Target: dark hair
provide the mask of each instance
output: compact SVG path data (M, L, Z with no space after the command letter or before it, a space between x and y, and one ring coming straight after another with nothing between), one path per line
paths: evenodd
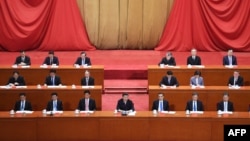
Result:
M158 96L161 95L165 96L164 95L164 94L160 92L159 91Z
M128 96L128 93L124 93L126 92L122 93L122 98L124 96Z
M197 95L198 97L198 93L194 92L192 95L192 96Z
M53 52L52 50L47 53L50 54L54 55L54 50Z
M19 96L26 96L26 94L24 93L20 93Z
M17 73L19 76L19 72L17 71L13 71L13 74Z
M55 96L54 95L58 96L58 94L54 92L55 93L51 93L51 96Z
M171 52L167 52L167 56L172 56L172 53Z
M194 75L198 75L201 76L201 72L198 70L197 69L194 73Z
M56 70L55 69L51 69L50 72L51 73L56 73Z
M173 75L173 72L169 70L168 72L167 70L167 75Z
M24 53L26 51L22 50L21 49L20 53Z
M224 91L223 96L229 96L229 95L226 91L225 93Z
M85 57L87 55L86 52L82 51L81 53L82 54L80 55L85 54Z
M84 94L88 94L86 93L90 94L90 91L88 90L84 90Z

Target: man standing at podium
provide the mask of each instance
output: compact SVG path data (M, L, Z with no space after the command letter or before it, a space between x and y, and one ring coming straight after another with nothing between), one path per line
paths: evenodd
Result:
M197 50L196 49L192 49L191 52L191 57L190 55L187 59L187 65L201 65L201 59L198 55L197 57Z
M62 101L58 99L58 94L56 93L52 93L51 95L51 99L48 103L46 109L48 111L63 111L63 106Z
M90 73L87 69L85 72L85 78L84 76L81 80L81 85L84 86L94 86L95 85L94 82L94 77L93 79L90 75Z
M193 93L192 96L192 100L188 101L186 106L186 110L193 111L204 111L203 107L203 103L199 100L198 99L198 93Z
M30 102L26 100L26 94L24 93L20 93L19 96L20 100L16 102L14 107L14 111L32 111L32 107Z
M61 82L61 81L60 77L56 75L56 70L55 69L51 69L50 72L49 76L46 77L45 84L43 85L47 86L45 85L51 86L55 86L62 85Z
M29 65L31 65L31 61L29 56L26 56L25 51L21 51L20 54L21 55L17 57L15 63L14 64L22 66Z
M234 107L232 102L230 101L229 100L229 94L228 93L224 93L223 96L223 100L221 102L217 103L217 111L221 110L219 111L226 111L224 112L230 111L234 111Z
M163 93L158 93L158 100L155 100L153 103L152 110L163 111L169 111L169 104L167 100L164 100L164 96Z
M83 98L79 101L78 108L80 111L95 111L96 109L96 104L95 100L90 98L90 92L89 90L85 90L84 93L84 98Z
M123 111L131 111L131 112L135 110L134 107L134 106L133 102L129 99L129 95L127 93L123 93L122 96L123 97L119 100L118 100L116 108L117 110L122 112Z

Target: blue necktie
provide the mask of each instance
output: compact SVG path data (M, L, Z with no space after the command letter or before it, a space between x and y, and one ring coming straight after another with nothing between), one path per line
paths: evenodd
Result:
M54 78L55 77L51 77L51 81L53 86L55 85Z
M193 103L193 111L197 111L197 104L196 106L197 102L195 100Z
M160 101L160 111L163 111L163 101Z
M85 63L85 59L82 59L82 65L86 64Z
M53 101L53 111L57 111L57 105L56 101Z
M24 103L25 102L21 101L21 109L19 110L23 111L24 109Z

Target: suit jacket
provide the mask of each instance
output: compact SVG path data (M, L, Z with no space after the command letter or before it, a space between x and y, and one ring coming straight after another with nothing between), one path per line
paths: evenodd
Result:
M25 102L24 109L25 110L32 111L32 107L30 102L26 100ZM22 109L20 109L21 107L21 100L20 100L16 102L14 107L14 111L18 111Z
M242 78L240 75L235 83L235 85L242 86L243 86L244 82L243 76ZM229 78L228 84L233 85L234 85L234 77L233 76Z
M119 99L121 100L118 100L116 109L119 110L129 111L130 110L134 111L135 109L134 110L134 105L132 101L128 99L126 103L126 105L123 100L124 99Z
M53 85L51 79L52 79L51 76L47 76L45 82L45 84L49 85ZM55 76L54 82L56 86L57 85L61 84L61 80L59 76Z
M96 105L95 100L90 98L89 101L89 110L92 111L96 110ZM85 98L83 98L79 101L78 108L80 111L84 111L85 109Z
M57 106L57 111L63 111L63 106L62 101L57 99L57 103L56 108ZM50 100L47 105L46 110L49 111L53 111L53 100Z
M193 100L189 100L191 101L188 101L186 106L186 110L193 111ZM203 105L201 101L199 100L197 100L197 111L204 111Z
M89 76L88 85L89 86L93 86L94 84L94 78L90 77ZM83 86L87 86L86 77L83 77L81 80L81 85Z
M217 103L217 112L219 110L224 111L224 101L220 101L222 102ZM228 101L227 103L228 103L227 107L227 111L234 111L234 107L232 102Z
M175 86L173 85L179 86L179 84L176 78L177 77L172 76L170 80L170 84L168 81L168 77L166 76L164 76L161 81L159 85L161 86L163 84L167 86Z
M27 64L25 65L31 65L30 57L29 56L25 56L24 61L22 61L22 56L18 56L16 59L15 64L17 64L17 65L21 63L22 62Z
M176 66L175 58L173 57L172 57L168 60L167 61L166 57L163 57L161 61L158 65L163 64L172 66Z
M169 104L167 100L163 100L163 109L164 111L168 111L169 109ZM158 110L159 108L159 100L155 100L153 103L152 110Z
M192 57L193 56L189 56L187 59L187 65L190 65L188 64L193 65L201 65L201 58L198 56L196 56L194 60Z
M8 82L7 85L10 83L14 83L13 84L16 82L20 84L16 86L24 86L25 85L25 81L23 77L21 76L19 76L16 80L14 77L10 77Z
M223 65L229 65L229 61L228 56L224 56L223 59ZM232 56L232 65L237 65L237 60L236 56Z
M82 62L82 58L80 57L78 57L75 63L75 64L82 65L83 65ZM85 57L85 64L90 65L91 65L91 61L89 57Z
M194 76L190 78L190 84L196 86L197 86L196 81L196 77ZM201 86L205 85L204 84L203 77L198 77L198 84Z
M53 63L51 64L50 59L50 57L46 57L43 63L43 64L52 65L53 64L59 65L59 61L58 57L54 56L53 57Z

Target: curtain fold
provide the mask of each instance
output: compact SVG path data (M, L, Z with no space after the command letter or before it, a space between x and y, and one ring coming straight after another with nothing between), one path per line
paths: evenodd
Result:
M186 51L190 51L192 47L202 51L220 51L225 50L232 49L236 51L250 51L250 33L249 35L250 27L250 1L228 0L175 0L171 14L168 20L163 33L160 41L158 45L154 50L159 50Z
M80 13L75 0L9 0L0 0L0 41L0 45L3 50L9 51L32 50L95 50L95 47L89 43L87 33L86 35L85 27L82 21Z

